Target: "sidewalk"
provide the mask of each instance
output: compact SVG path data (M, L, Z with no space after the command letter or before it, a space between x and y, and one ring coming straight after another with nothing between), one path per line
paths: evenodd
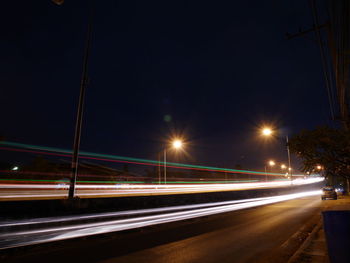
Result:
M322 218L320 214L320 220L318 224L314 229L310 235L304 242L294 255L290 259L287 263L329 263L328 255L327 250L327 245L324 232ZM322 202L328 202L324 211L329 210L350 210L350 196L339 196L339 200L327 200Z

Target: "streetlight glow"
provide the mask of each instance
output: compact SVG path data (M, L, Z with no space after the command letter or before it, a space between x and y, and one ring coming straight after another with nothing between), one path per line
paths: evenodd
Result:
M272 130L273 129L266 127L262 129L262 135L266 136L270 136L272 134Z
M179 149L182 148L183 143L182 142L181 140L174 140L172 144L172 145L175 149Z
M272 127L264 126L266 127L261 127L260 131L262 136L266 137L266 139L271 139L271 137L276 137L272 135L276 132L276 133L281 133L275 128L277 127L270 128ZM291 163L290 153L289 144L289 140L288 135L285 136L286 142L286 147L288 159L288 167L289 167L287 171L290 176L291 182L291 187L293 184L292 174ZM271 163L271 161L268 163L271 167L275 165L275 162L272 161ZM281 166L281 168L282 170L287 169L287 165L286 167L283 163ZM266 170L266 165L265 168ZM279 134L275 134L277 135Z
M183 146L183 142L179 139L175 139L171 141L171 144L169 145L168 145L170 149L170 145L175 149L176 150L178 150L182 148ZM166 180L167 174L166 169L167 155L167 145L165 145L164 152L164 182L166 185ZM159 171L159 183L160 181L160 169Z

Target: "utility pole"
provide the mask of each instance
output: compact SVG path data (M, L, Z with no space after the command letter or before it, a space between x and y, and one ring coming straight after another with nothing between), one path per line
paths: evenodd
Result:
M329 72L328 63L326 58L324 46L320 31L320 29L327 28L329 29L330 26L328 22L319 26L318 15L315 0L311 0L311 5L313 17L314 24L312 28L303 31L299 28L299 32L295 34L291 34L287 33L286 35L286 39L289 40L293 38L303 36L314 31L316 36L316 41L320 49L320 53L323 72L325 81L325 85L327 92L331 116L331 120L335 120L334 97L333 85L331 80L331 76Z
M167 150L165 146L164 151L164 183L166 184L167 181L166 176L167 178L166 167L166 152Z
M88 84L88 66L91 47L92 31L92 11L89 17L87 32L87 35L84 53L83 62L82 74L81 78L80 91L77 114L75 129L74 141L73 146L73 152L71 168L71 177L69 190L68 197L70 199L75 199L75 193L79 161L79 150L81 138L81 133L84 107L85 91Z
M161 156L159 152L158 154L158 184L162 183L161 182Z

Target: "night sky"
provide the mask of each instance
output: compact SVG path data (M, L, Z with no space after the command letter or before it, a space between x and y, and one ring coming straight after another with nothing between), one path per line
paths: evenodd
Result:
M95 1L93 35L89 74L91 80L87 89L81 148L86 151L154 159L169 137L178 134L186 138L186 154L176 157L169 155L169 160L208 165L230 167L239 164L248 169L261 169L268 158L286 162L287 157L282 138L265 144L257 136L257 128L264 123L275 125L281 131L281 135L292 135L302 129L330 123L330 116L320 60L319 50L313 35L289 40L285 40L285 32L296 33L301 25L305 29L312 26L312 14L307 0L276 1L121 1L105 0ZM1 9L0 73L1 96L1 124L0 133L9 141L63 148L72 148L81 74L84 43L86 36L88 10L86 0L66 0L62 6L58 6L49 1L22 1L3 1Z

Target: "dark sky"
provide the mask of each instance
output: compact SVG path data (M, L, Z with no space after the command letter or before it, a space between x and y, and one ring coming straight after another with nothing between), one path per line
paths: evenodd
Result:
M311 35L307 38L285 39L285 32L296 32L300 26L307 28L312 25L312 15L307 0L274 1L123 1L105 0L96 2L90 66L90 84L87 90L81 149L87 151L153 159L162 148L165 141L173 134L182 134L187 140L186 150L188 154L179 161L232 167L236 164L242 164L244 168L261 168L267 157L286 162L286 155L283 140L263 144L257 137L257 127L263 123L272 123L285 134L292 135L303 128L311 128L321 124L329 123L329 113L320 60L319 50ZM72 147L88 11L86 0L66 0L62 6L56 6L50 1L20 1L4 1L1 8L0 74L1 96L0 110L2 118L0 132L10 141L65 148ZM163 119L167 114L172 118L170 122Z

